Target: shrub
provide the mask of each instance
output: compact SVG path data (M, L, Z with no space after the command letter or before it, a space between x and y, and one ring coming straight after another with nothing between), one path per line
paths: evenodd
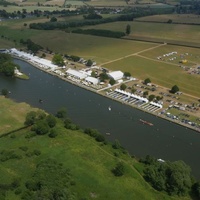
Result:
M116 176L120 176L124 175L124 167L123 163L119 162L120 163L117 163L116 167L112 169L112 173Z

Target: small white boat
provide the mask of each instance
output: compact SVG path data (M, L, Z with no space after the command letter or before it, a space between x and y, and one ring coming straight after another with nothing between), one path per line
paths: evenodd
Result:
M111 111L111 107L109 105L108 110Z

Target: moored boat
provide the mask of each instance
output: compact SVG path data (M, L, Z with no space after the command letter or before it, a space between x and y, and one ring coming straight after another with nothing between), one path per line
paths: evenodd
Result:
M154 124L147 121L140 119L140 123L141 122L144 124L146 124L150 126L154 126L152 125Z

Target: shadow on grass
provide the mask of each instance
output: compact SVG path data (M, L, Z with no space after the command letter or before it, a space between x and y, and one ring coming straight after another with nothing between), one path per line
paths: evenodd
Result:
M9 135L19 131L27 128L28 127L30 126L23 126L23 127L10 131L6 133L1 134L0 137L1 138Z

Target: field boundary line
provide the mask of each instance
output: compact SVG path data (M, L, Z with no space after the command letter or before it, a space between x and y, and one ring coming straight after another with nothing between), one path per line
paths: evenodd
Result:
M121 60L122 60L129 57L134 56L139 54L153 49L158 48L162 46L167 45L165 42L164 44L160 44L156 46L148 48L149 49L145 49L138 52L136 52L132 54L127 55L123 57L122 57L112 60L109 61L101 64L99 65L101 66L111 63Z

